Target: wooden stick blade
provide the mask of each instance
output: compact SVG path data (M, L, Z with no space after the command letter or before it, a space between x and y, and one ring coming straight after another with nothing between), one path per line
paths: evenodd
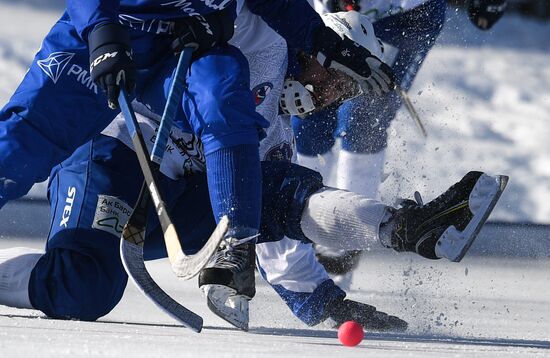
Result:
M145 265L143 257L143 246L141 245L132 243L122 238L120 248L121 258L125 269L137 288L159 308L184 326L198 333L202 330L203 322L203 318L181 305L160 288L148 272Z
M165 232L165 238L167 245L168 254L174 258L171 260L172 268L175 274L182 279L189 279L197 275L205 266L217 250L228 229L229 223L228 217L224 216L219 222L216 228L206 243L200 251L192 255L185 255L175 244L171 254L171 245L175 240L179 240L175 231L171 232Z

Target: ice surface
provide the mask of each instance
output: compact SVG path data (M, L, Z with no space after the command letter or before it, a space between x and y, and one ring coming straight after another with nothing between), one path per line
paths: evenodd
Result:
M402 334L367 334L365 340L356 349L340 346L335 331L321 326L310 328L297 321L283 303L262 280L258 277L258 294L251 304L250 333L238 331L208 311L195 281L180 281L172 275L168 261L162 260L148 263L149 269L160 285L175 298L204 317L205 323L204 331L199 334L178 326L129 284L121 302L110 314L95 322L62 321L45 318L41 312L0 307L0 353L2 357L75 357L82 356L173 357L335 357L371 356L376 357L501 357L550 356L550 260L466 258L459 264L429 261L409 255L372 253L367 255L354 275L350 297L376 306L380 309L397 315L409 321L411 330ZM40 241L17 242L2 239L0 248L15 245L40 246Z

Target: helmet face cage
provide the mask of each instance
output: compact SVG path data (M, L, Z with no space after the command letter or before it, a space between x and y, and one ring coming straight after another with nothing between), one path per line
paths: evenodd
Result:
M330 105L339 104L356 97L364 93L363 85L349 77L345 81L345 86L340 79L340 85L333 85L329 79L321 84L317 83L314 87L307 79L300 78L299 81L294 79L287 79L284 84L282 93L280 99L280 107L285 114L293 115L303 117L315 111ZM322 15L324 23L342 37L347 37L361 46L366 48L375 56L382 58L384 50L381 41L375 36L372 24L367 17L355 11L346 11L348 12L328 13ZM325 88L330 88L334 91L339 92L332 101L325 100L321 94ZM334 78L341 77L342 73L338 75L334 72L340 72L333 69L333 74ZM302 70L311 66L302 64Z
M303 84L295 80L287 79L284 83L282 92L280 98L280 107L284 113L290 115L303 116L315 110L316 108L312 94Z
M285 114L303 117L330 105L339 104L351 99L355 98L364 93L363 89L358 82L350 80L349 85L346 89L336 95L334 101L325 101L321 98L315 95L314 88L310 84L304 86L301 82L287 78L284 83L280 98L280 107Z

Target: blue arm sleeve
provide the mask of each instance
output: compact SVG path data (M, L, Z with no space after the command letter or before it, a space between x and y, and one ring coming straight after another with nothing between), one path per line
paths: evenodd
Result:
M98 24L104 22L118 22L118 17L120 4L120 0L88 0L84 1L80 0L67 0L67 11L73 25L82 39L86 41L89 32Z
M309 4L306 0L246 0L247 5L251 12L262 17L263 20L273 29L286 40L289 47L296 48L303 50L308 54L312 54L313 42L313 36L318 27L324 26L322 19Z

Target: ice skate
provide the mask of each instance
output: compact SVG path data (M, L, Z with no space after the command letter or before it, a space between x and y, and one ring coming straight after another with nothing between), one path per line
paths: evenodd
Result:
M446 258L452 261L459 262L464 256L492 211L507 183L509 177L500 175L490 176L481 172L469 172L457 183L452 186L445 192L427 204L423 204L420 196L416 194L416 201L406 200L402 203L401 208L396 210L388 223L393 226L391 237L391 247L397 251L410 251L415 252L424 257L432 259Z
M406 330L408 326L407 322L395 316L389 315L376 309L376 307L366 304L347 299L344 299L333 304L328 309L328 316L326 322L334 328L338 328L342 324L347 321L355 321L362 325L365 330L370 331L377 331L382 332L386 331L401 332Z
M249 319L249 301L255 296L255 244L250 242L256 237L241 239L230 238L225 240L211 261L199 275L199 286L207 298L207 304L211 311L237 328L247 331Z

